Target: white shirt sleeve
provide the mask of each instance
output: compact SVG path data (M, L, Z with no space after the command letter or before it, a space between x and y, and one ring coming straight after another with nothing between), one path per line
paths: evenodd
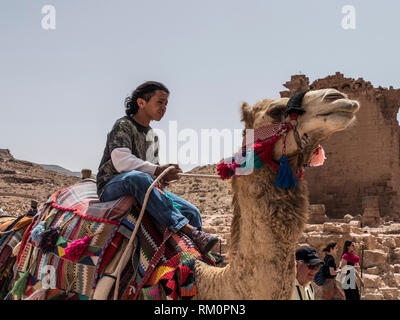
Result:
M153 179L155 178L154 173L157 167L158 166L148 161L145 161L139 158L132 154L130 148L115 148L111 153L111 159L113 164L115 168L119 173L126 172L133 170L135 170L147 173L151 175Z

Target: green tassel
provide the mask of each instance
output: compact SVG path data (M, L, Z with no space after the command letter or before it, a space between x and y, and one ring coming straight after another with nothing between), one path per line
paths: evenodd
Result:
M256 170L260 170L261 168L264 164L258 155L259 154L254 153L254 167Z
M15 281L13 289L11 291L12 294L16 296L19 301L24 294L25 293L28 281L29 273L28 271L25 271L25 273L19 272L19 274L20 278L16 281Z
M246 157L246 161L241 164L242 169L243 168L247 167L247 163L249 163L251 167L249 168L255 168L258 172L264 164L258 155L259 154L257 154L253 152L248 152ZM251 166L252 165L254 166Z

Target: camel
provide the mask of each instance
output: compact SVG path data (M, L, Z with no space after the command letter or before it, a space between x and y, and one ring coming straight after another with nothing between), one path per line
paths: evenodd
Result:
M303 179L299 180L295 188L284 189L273 186L277 174L266 164L259 171L255 170L249 175L233 176L231 180L233 195L232 203L234 215L231 226L231 241L228 253L230 263L222 268L210 266L200 261L196 261L196 276L197 292L196 299L264 299L283 300L290 299L295 279L295 245L302 232L309 214L308 209L309 205L307 184ZM344 94L334 89L309 91L303 96L302 105L306 112L298 117L297 132L302 139L301 150L295 140L293 129L288 133L286 143L286 153L293 172L307 164L313 152L321 142L334 133L345 129L355 123L355 114L360 107L357 101L351 100ZM241 106L241 115L246 129L254 129L271 124L291 121L284 111L289 98L262 100L251 108L245 101ZM278 162L282 152L283 143L281 138L274 144L273 159Z
M195 261L195 274L197 289L196 299L202 300L207 299L245 300L250 299L290 299L295 277L295 244L301 234L308 216L308 192L306 182L300 178L295 188L282 189L273 185L277 174L267 165L263 165L260 170L255 170L249 175L233 176L231 180L233 193L232 203L234 216L231 227L231 239L228 253L230 263L223 268L211 266L199 260ZM298 117L296 130L290 130L286 138L286 154L291 168L295 172L309 162L312 154L319 144L337 131L345 130L355 123L355 114L360 107L357 101L351 100L344 94L334 89L324 89L307 92L301 100L305 113ZM289 98L263 100L251 108L246 102L241 105L241 115L246 129L255 129L272 124L293 121L286 115L285 111ZM283 146L283 138L274 143L273 160L279 162ZM101 299L106 299L111 288L108 284L96 289ZM110 264L116 266L121 258L122 247L115 255ZM15 256L19 249L15 248ZM300 147L298 137L301 137Z

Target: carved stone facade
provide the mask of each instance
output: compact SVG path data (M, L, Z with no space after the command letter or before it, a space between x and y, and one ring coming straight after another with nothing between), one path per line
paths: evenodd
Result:
M342 218L348 213L354 216L364 214L363 197L376 197L378 205L377 211L382 217L386 216L400 220L400 127L396 118L400 105L400 89L373 87L371 83L361 79L346 78L338 72L334 75L319 79L310 84L308 78L304 75L295 75L283 85L289 90L281 92L281 97L289 97L295 93L307 89L314 90L326 88L334 88L346 94L351 98L360 101L361 108L357 115L357 125L331 136L323 145L327 159L324 166L306 169L304 178L308 181L310 192L310 202L314 204L324 204L327 216L331 218Z

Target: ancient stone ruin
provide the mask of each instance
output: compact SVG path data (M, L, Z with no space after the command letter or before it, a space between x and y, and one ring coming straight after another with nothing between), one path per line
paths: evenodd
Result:
M370 224L376 224L379 217L384 217L391 220L400 221L400 127L396 118L400 105L400 89L375 87L369 82L362 79L345 78L343 74L338 72L334 75L319 79L310 84L308 78L304 75L294 75L283 85L289 90L280 92L282 97L289 97L296 92L309 89L313 90L331 87L337 89L360 102L361 108L357 115L357 122L355 126L347 130L336 134L323 144L327 159L323 166L305 170L305 179L309 182L310 196L310 203L317 204L325 204L326 214L329 218L342 218L348 213L353 216L365 214L364 222ZM366 197L374 197L374 201L368 201Z
M325 211L325 206L322 204L311 204L310 207L310 215L308 221L308 223L313 224L319 224L323 223L327 221L327 217Z

